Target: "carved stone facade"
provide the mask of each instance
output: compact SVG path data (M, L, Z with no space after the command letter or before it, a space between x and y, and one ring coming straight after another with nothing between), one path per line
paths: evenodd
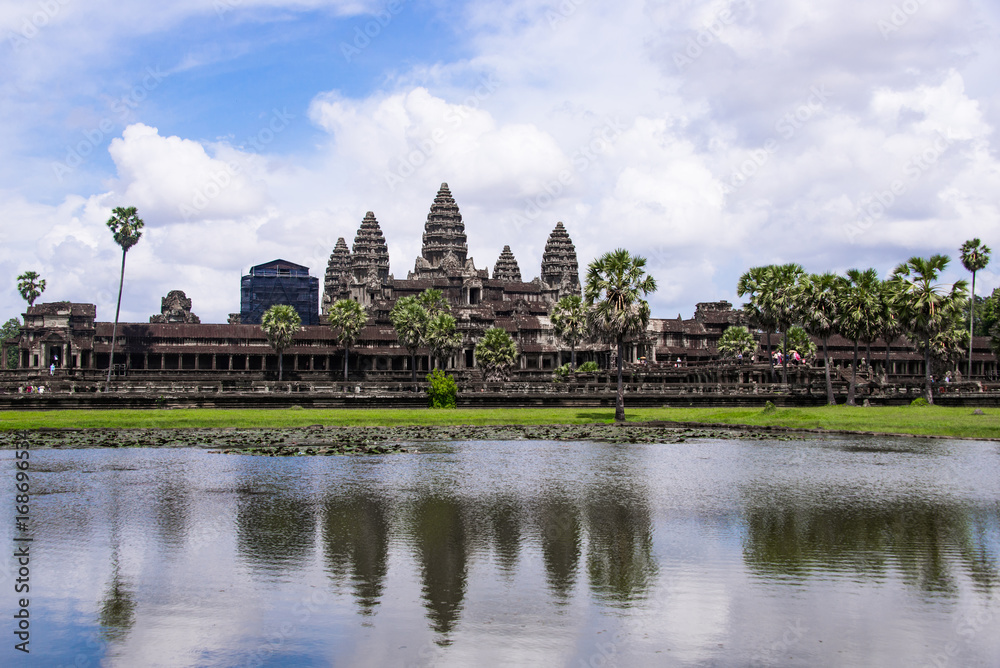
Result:
M521 282L521 275L519 267L509 245L505 245L494 267L493 279L501 281Z
M349 298L352 273L351 254L344 237L339 237L329 259L324 281L324 287L323 300L321 312L325 317L334 302L341 299Z
M192 302L182 290L172 290L161 301L161 314L150 316L149 323L171 323L200 324L200 318L191 312Z
M581 288L578 263L575 248L562 222L558 222L547 241L542 259L542 280L547 286L558 290L558 299L568 295L580 294Z

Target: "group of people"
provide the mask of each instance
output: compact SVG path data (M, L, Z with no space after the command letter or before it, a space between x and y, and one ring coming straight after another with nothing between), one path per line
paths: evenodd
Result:
M35 393L40 394L44 394L45 390L46 389L44 385L40 386L27 385L18 388L18 392L21 393L31 394Z
M805 361L797 351L793 350L789 352L788 361L794 364L801 364ZM781 365L785 362L783 351L777 350L772 355L775 365Z

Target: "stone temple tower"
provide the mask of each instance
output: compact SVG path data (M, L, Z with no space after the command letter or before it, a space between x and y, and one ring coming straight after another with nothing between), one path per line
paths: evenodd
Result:
M493 279L497 280L513 282L521 282L522 280L520 271L516 259L511 250L509 245L505 245L494 267L493 275Z
M550 235L546 243L542 259L541 270L541 280L546 286L558 290L558 298L569 295L581 295L578 263L575 248L562 222L558 222L555 228Z
M465 266L468 250L465 228L460 211L450 191L447 183L442 183L428 214L422 239L422 251L415 270L441 267L443 263L460 268Z
M339 237L329 259L324 281L324 290L322 302L322 314L324 315L328 312L331 305L337 300L349 297L349 287L352 277L350 252L344 238Z
M351 295L364 305L369 305L382 290L389 278L389 255L385 239L373 212L369 211L365 216L355 238L350 260L352 278L351 287Z

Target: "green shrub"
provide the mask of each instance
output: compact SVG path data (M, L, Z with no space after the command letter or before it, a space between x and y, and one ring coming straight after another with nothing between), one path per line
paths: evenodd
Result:
M599 367L597 363L593 361L588 361L578 366L575 373L594 373L599 371Z
M553 372L553 382L560 382L565 380L569 377L572 372L570 364L567 363L554 369Z
M429 383L428 391L431 408L455 408L457 404L458 387L452 376L445 375L441 369L436 369L426 377Z
M918 397L911 402L910 406L917 407L925 407L929 405L928 400L924 397Z
M772 414L777 411L776 406L771 401L767 401L762 412L764 414Z

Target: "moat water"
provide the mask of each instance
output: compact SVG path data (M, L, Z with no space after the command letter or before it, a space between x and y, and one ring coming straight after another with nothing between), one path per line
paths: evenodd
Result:
M270 458L213 454L200 449L38 450L30 454L31 499L28 534L15 530L13 451L2 452L3 550L11 552L15 535L30 535L30 658L14 650L15 566L6 559L0 567L1 665L94 666L983 666L1000 666L1000 443L919 439L829 438L791 442L707 440L670 445L618 445L529 441L441 443L418 455Z

